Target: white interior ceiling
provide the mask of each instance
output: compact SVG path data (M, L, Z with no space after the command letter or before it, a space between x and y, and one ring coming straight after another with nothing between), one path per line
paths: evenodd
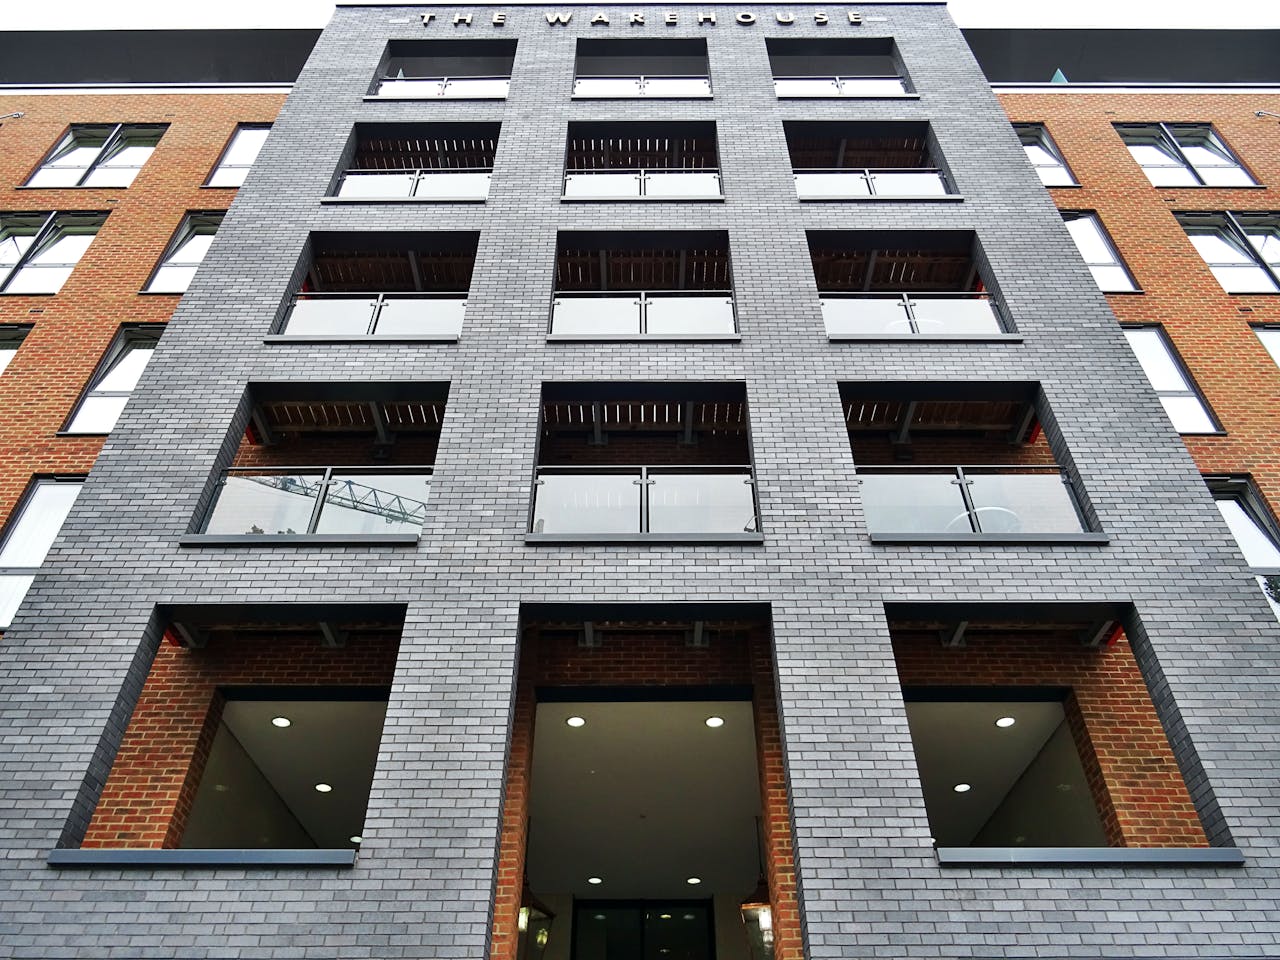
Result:
M314 846L322 848L352 847L349 837L361 834L386 710L386 701L296 701L230 700L224 706L221 726L195 800L183 844L187 847L251 847ZM274 717L288 717L291 725L282 729L271 724ZM333 789L325 794L315 790L316 783L328 783Z
M757 822L760 800L752 706L745 702L675 702L541 703L536 711L527 867L531 889L540 896L567 894L590 899L700 898L723 892L741 898L754 889L758 875ZM574 729L564 722L571 716L584 717L586 725ZM723 717L724 726L714 729L705 725L708 716ZM697 876L703 881L694 887L685 880ZM593 876L603 879L597 886L586 881Z

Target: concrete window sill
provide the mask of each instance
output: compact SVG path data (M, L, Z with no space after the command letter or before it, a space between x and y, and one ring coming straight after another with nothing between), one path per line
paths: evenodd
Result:
M1038 865L1066 865L1153 866L1170 865L1193 866L1242 866L1246 860L1240 850L1233 847L1179 848L1103 848L1063 847L967 848L935 848L939 865L946 866Z
M357 851L349 849L286 849L270 850L248 849L190 850L180 849L56 849L50 852L47 861L50 867L77 869L101 868L120 869L150 869L232 867L353 867Z
M418 543L420 537L415 534L366 534L362 535L296 534L255 535L187 534L179 539L180 546L268 547L286 545L311 546L325 546L344 545L355 546L378 545L412 545Z

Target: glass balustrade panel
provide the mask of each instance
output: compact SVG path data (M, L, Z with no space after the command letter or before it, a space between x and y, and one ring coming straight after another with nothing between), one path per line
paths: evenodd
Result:
M380 84L378 90L378 96L413 98L436 97L441 96L442 80L438 78L401 78L384 80Z
M834 77L801 77L797 78L774 78L775 95L780 98L793 97L805 98L822 97L841 97L841 90Z
M578 97L615 98L632 98L641 96L641 82L639 77L582 77L575 79L573 94Z
M722 193L720 177L718 173L691 172L650 173L646 175L645 195L651 197L720 197Z
M406 198L412 196L415 188L416 176L413 172L348 171L339 185L336 195L340 197L363 198Z
M466 99L505 99L509 94L510 78L476 78L450 78L444 83L442 95L447 98Z
M860 197L870 195L870 187L864 175L859 171L797 172L795 176L796 190L800 199L836 199Z
M828 336L881 335L898 335L911 334L912 330L905 304L900 296L851 296L847 297L827 297L820 301Z
M732 334L736 331L732 298L725 296L668 296L652 295L647 304L647 331L648 335L705 334Z
M484 199L488 196L491 178L491 174L486 172L473 172L425 171L419 179L412 195L418 198L443 201L452 200Z
M646 77L643 84L643 96L658 98L705 98L712 96L709 78L701 77Z
M639 533L641 489L638 471L631 474L542 473L535 488L533 533Z
M384 299L374 332L378 336L424 335L460 336L467 303L465 298L389 296Z
M999 319L990 300L983 297L927 297L913 294L912 301L918 331L922 334L997 334L1002 332Z
M840 96L847 97L869 97L898 96L907 93L905 84L901 78L853 77L840 77Z
M641 177L637 171L613 173L607 172L571 173L566 175L564 196L568 198L631 198L640 196Z
M246 535L306 534L323 476L322 471L304 473L264 470L252 473L237 472L227 475L221 487L204 532L209 534Z
M429 475L334 470L315 532L322 534L360 535L365 534L419 534L424 522L430 479Z
M1080 519L1070 492L1059 473L1000 473L984 474L967 472L971 495L982 533L1079 533L1082 529Z
M599 335L629 335L638 336L640 332L640 296L637 292L614 297L602 296L572 297L559 295L553 303L552 334L588 336Z
M971 533L972 529L960 490L954 473L931 474L915 472L860 474L863 508L868 530L874 534L914 534Z
M755 532L757 528L753 490L748 472L695 474L691 473L664 473L651 469L649 473L649 532L654 533L678 533L709 534Z
M877 196L943 196L947 194L946 184L940 173L933 171L912 172L908 171L873 171L874 190Z
M374 297L336 297L308 298L301 294L290 310L284 331L287 336L361 336L367 334L377 302Z

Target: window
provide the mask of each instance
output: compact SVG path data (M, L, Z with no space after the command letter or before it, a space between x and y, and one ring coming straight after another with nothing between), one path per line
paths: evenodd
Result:
M1280 216L1268 213L1258 214L1222 212L1181 214L1178 218L1192 243L1227 293L1274 293L1280 290Z
M1137 287L1095 213L1063 211L1062 215L1069 231L1098 286L1103 292L1134 292Z
M356 125L344 159L344 168L333 192L334 196L355 200L376 199L384 200L412 198L436 202L483 201L488 195L500 129L499 123L417 123L363 124Z
M774 81L775 95L779 98L823 98L844 97L863 98L902 97L911 93L892 40L888 38L826 39L768 38L766 45Z
M579 39L577 43L573 96L579 98L704 98L712 96L705 39Z
M17 351L30 328L26 326L12 325L0 326L0 375L4 372L15 356Z
M35 481L9 523L0 547L0 630L8 627L62 526L81 489L82 478L43 478Z
M1116 127L1132 156L1137 161L1152 184L1156 186L1248 186L1256 183L1209 124L1123 124Z
M467 99L505 99L508 94L516 47L516 40L485 39L481 40L393 40L389 42L381 76L375 83L373 92L375 96L402 99L438 98Z
M1204 402L1195 389L1162 329L1155 326L1125 328L1124 333L1133 351L1175 428L1181 433L1210 433L1218 430Z
M132 328L121 333L101 365L66 429L70 434L107 434L113 428L144 371L160 334L158 330Z
M240 125L222 155L216 167L210 176L206 186L213 187L238 187L243 184L248 171L256 159L271 129L270 125Z
M1248 479L1239 477L1215 477L1206 479L1219 510L1238 545L1250 570L1255 576L1275 614L1280 620L1280 532L1265 505Z
M1016 124L1015 128L1028 158L1044 186L1075 186L1077 182L1068 168L1058 149L1043 125L1037 124Z
M187 215L146 288L149 293L184 293L203 260L222 221L223 213L210 213L193 213Z
M569 126L563 197L576 200L685 199L711 199L723 196L718 162L715 123L694 123L666 121L655 123L603 123L571 122Z
M12 294L50 294L57 293L85 252L105 219L106 214L0 214L0 292Z
M1257 336L1278 366L1280 366L1280 328L1271 327L1254 328Z
M32 187L128 187L151 154L166 129L164 125L117 125L75 125L45 160L25 185Z
M783 121L798 197L802 200L829 200L871 197L895 197L913 199L946 195L955 192L943 170L940 152L928 124L924 122L812 121Z

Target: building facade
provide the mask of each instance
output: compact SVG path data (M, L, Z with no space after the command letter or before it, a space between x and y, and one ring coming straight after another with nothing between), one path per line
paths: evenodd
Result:
M0 385L17 375L49 314L92 332L60 372L29 356L41 434L13 441L98 458L3 641L6 750L1 758L8 952L15 956L576 957L1270 957L1277 939L1276 622L1201 476L1220 472L1270 493L1266 412L1235 418L1249 392L1216 365L1177 284L1188 276L1261 380L1275 381L1238 308L1269 309L1222 292L1120 137L1182 136L1177 124L1212 124L1258 184L1270 183L1264 138L1194 105L1084 103L1064 94L995 96L942 3L826 7L340 6L279 111L270 97L109 100L113 122L92 98L18 98L4 165L7 323L32 327ZM172 276L190 284L100 452L65 434L86 400L120 401L102 357L122 322L158 322L174 297L137 293ZM235 124L274 126L198 270L175 254L207 228ZM1179 211L1233 214L1260 285L1275 274L1270 246L1249 239L1266 190L1239 184L1174 199ZM1160 323L1200 390L1149 383L1115 317ZM1144 295L1103 294L1120 266L1079 252L1056 204L1099 217ZM1081 186L1047 192L1010 120L1043 125ZM1166 416L1202 397L1225 432L1183 444ZM12 286L71 265L62 287L38 301ZM31 458L3 494L12 512L29 477L64 467ZM93 228L79 264L40 257ZM1145 224L1160 228L1169 252L1143 258ZM94 176L137 179L102 196Z

